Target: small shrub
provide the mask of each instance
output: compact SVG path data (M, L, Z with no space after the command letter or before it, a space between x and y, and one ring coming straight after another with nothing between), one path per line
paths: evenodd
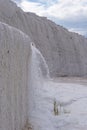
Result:
M27 121L26 120L26 124L25 124L23 129L21 130L33 130L31 124Z
M59 115L58 106L57 102L56 101L55 99L54 102L54 115Z

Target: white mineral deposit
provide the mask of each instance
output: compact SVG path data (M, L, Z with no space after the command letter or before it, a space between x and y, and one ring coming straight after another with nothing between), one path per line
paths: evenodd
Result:
M75 33L70 32L64 28L54 23L46 18L40 17L32 13L28 13L24 12L13 2L9 0L0 0L0 130L87 130L87 39L80 35Z

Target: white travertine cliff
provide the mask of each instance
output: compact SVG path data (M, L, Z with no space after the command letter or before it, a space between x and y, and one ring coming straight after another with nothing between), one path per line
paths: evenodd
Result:
M29 73L28 72L30 55L31 55L30 41L29 37L20 31L14 28L0 22L0 130L22 130L22 129L28 121L28 99L28 81L29 83L28 78Z
M25 13L10 0L0 0L0 130L61 130L87 130L87 108L87 91L87 81L79 78L74 80L68 78L62 79L63 78L58 79L50 78L49 73L49 69L51 77L64 76L87 76L87 41L84 37L74 33L69 32L64 28L59 26L43 17L39 17L32 13Z
M36 46L41 52L45 58L46 61L49 67L51 77L52 76L56 76L54 77L61 76L87 76L87 38L86 40L83 36L77 35L79 34L69 32L65 29L64 28L59 26L43 17L39 17L32 13L26 13L24 12L11 1L9 0L0 0L0 21L4 22L21 30L25 33L30 36L33 42L35 42Z

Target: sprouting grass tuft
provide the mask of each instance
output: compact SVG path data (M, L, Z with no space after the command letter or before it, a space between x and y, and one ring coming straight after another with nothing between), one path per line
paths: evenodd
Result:
M54 115L59 115L58 105L55 99L54 101Z

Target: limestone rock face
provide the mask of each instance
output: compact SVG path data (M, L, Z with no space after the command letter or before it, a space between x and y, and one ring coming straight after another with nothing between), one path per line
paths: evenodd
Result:
M26 123L26 122L28 119L28 80L28 76L29 58L31 54L30 44L30 40L28 36L14 28L2 23L0 23L0 130L22 130L22 129Z
M45 58L46 61L49 67L51 77L52 76L56 76L54 77L61 76L87 76L87 38L86 40L83 36L77 35L79 34L69 32L65 29L64 28L57 25L44 17L39 17L32 13L26 13L24 12L18 7L13 3L11 1L7 0L8 6L10 8L6 8L2 9L4 7L5 7L5 2L2 2L4 0L1 0L0 3L0 21L4 22L21 30L25 33L30 36L33 42L35 42L36 46L41 52ZM4 5L2 4L4 3Z

